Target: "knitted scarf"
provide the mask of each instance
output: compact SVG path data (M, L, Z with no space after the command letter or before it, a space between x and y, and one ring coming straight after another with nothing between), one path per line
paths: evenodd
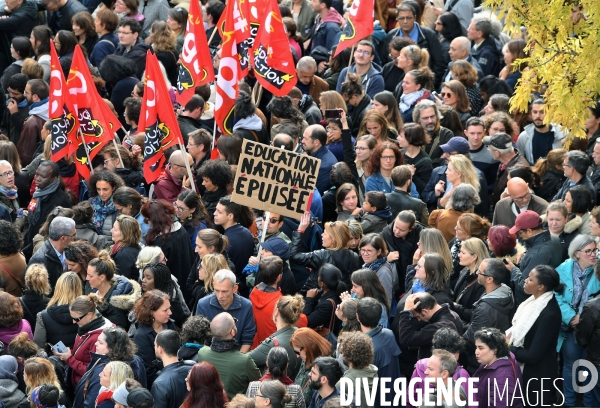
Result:
M60 180L58 179L42 189L37 189L33 194L32 199L36 199L37 203L35 208L33 212L30 212L28 217L30 225L35 225L38 221L41 216L41 206L43 198L54 194L58 189L60 184Z
M0 185L0 193L5 195L9 200L16 200L18 197L17 190L16 186L14 189L8 189Z
M593 272L591 267L584 270L581 269L578 262L573 262L573 295L571 304L572 308L576 311L576 314L581 314L584 305L587 301L589 297L588 289L587 284L584 286L585 281L590 282L586 278L587 274Z
M115 213L116 209L113 202L112 197L104 204L99 196L92 197L90 201L94 210L93 221L96 227L98 233L101 234L104 222L107 217Z
M408 111L415 102L424 95L424 90L420 90L407 94L403 94L400 99L399 107L402 113Z
M212 338L211 349L212 350L219 353L224 352L235 350L235 351L239 350L239 345L235 339L224 340L215 338Z
M375 272L377 272L381 266L387 262L387 257L384 256L377 259L371 263L367 263L363 264L362 268L367 268Z
M553 291L549 291L536 298L532 295L519 306L512 320L513 326L507 330L506 334L512 333L510 340L512 346L519 347L523 346L525 337L543 310L554 295Z

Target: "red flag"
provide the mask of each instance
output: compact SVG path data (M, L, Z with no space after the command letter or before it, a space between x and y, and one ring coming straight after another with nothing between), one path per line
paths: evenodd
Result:
M274 95L279 96L286 96L296 84L297 80L296 74L296 70L287 35L282 20L278 4L276 0L269 0L264 14L265 18L264 22L259 29L254 45L253 58L255 75L259 83L266 89Z
M203 22L202 13L200 9L198 0L192 0L190 6L186 30L181 54L177 85L177 100L183 107L195 93L195 87L200 86L215 80L211 57L209 48L205 46L207 44L207 40Z
M352 6L348 12L347 22L345 26L336 50L334 57L338 55L341 51L352 46L373 33L374 29L374 1L364 0L353 0Z
M76 144L76 135L79 124L75 115L75 111L71 101L67 98L68 90L65 78L55 49L54 43L52 40L50 46L51 62L49 108L49 117L52 122L52 132L51 159L55 162L69 155L70 145Z
M249 22L247 18L248 8L246 1L242 0L231 0L226 3L225 8L217 25L222 41L222 59L224 54L230 55L235 57L240 67L240 76L238 80L246 76L248 71L249 52L252 47L253 39ZM231 44L231 50L224 51L226 43Z
M146 73L144 91L138 129L144 129L145 134L144 151L144 177L148 183L152 183L160 176L165 160L164 150L176 144L184 144L164 78L160 69L156 56L148 49L146 60Z
M79 172L85 178L89 178L88 157L91 161L106 143L114 139L115 126L120 126L119 122L112 111L108 108L98 93L91 76L87 62L78 44L75 49L69 76L67 83L79 124L80 133L78 143L73 144L70 151L76 153L75 161ZM87 147L88 154L86 154L86 145Z

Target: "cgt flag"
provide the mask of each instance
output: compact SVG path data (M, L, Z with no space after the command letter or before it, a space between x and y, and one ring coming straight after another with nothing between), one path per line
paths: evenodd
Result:
M138 129L144 129L145 134L144 151L144 176L147 182L151 183L158 179L162 171L165 160L164 150L177 144L184 144L167 88L155 54L148 50L146 60L146 73L144 91L141 110L142 114L139 120Z
M107 106L98 93L90 73L88 64L78 44L76 46L67 83L79 125L79 133L77 141L71 145L70 153L76 153L75 160L78 171L85 179L89 178L90 173L88 159L92 160L99 152L105 144L114 139L114 131L120 123L112 111Z
M374 0L353 0L347 19L347 22L345 26L336 50L334 57L338 55L341 51L352 46L373 33L374 29Z
M193 0L190 5L190 12L188 16L187 26L182 49L177 84L177 101L184 107L194 94L196 87L214 81L215 79L210 52L208 47L204 46L207 42L202 15L199 5L199 1Z
M297 83L296 70L285 28L283 24L278 4L276 0L269 0L265 12L265 21L259 29L254 46L253 55L254 69L258 82L266 89L274 95L279 96L286 96Z
M51 62L49 108L49 117L52 123L51 138L52 136L51 153L51 159L55 162L69 155L70 151L70 146L77 143L76 135L79 124L75 115L75 111L71 101L66 97L68 92L67 84L59 61L53 41L52 40L50 46Z

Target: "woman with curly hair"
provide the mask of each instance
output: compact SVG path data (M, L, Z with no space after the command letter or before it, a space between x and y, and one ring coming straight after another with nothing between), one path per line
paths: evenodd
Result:
M48 296L51 291L49 280L48 272L46 268L43 264L30 264L27 269L25 276L24 294L19 299L23 307L24 317L29 323L32 328L34 328L37 314L46 308L49 301Z
M122 362L128 365L133 372L133 378L145 387L147 384L146 372L144 364L140 357L136 355L137 347L129 337L127 332L121 328L107 327L102 330L95 343L96 350L95 354L106 355L111 362Z
M478 74L476 68L468 62L464 60L457 60L451 65L449 69L453 80L457 80L464 85L471 108L470 113L472 117L479 116L481 110L484 108L485 104L478 86Z
M74 323L69 311L69 306L75 299L83 294L83 290L80 277L76 273L70 272L64 272L59 278L54 289L54 293L45 310L37 314L36 320L34 337L33 339L37 346L49 352L48 344L55 344L61 341L68 347L72 347L79 327Z
M58 403L66 406L68 399L62 388L53 365L48 359L41 357L33 357L25 360L23 367L23 376L26 387L27 394L30 400L32 399L32 393L36 388L46 384L52 385L58 389L59 393Z
M5 292L0 292L0 342L3 343L4 350L6 350L11 340L17 335L22 332L26 332L28 335L30 340L33 339L32 329L28 321L24 319L23 308L19 299Z
M23 282L27 265L24 255L20 252L23 245L23 240L20 231L11 223L4 220L0 220L0 230L3 232L0 235L0 264L4 266L0 270L0 285L4 291L14 296L22 296Z
M177 57L175 54L176 46L176 36L165 21L156 21L151 25L150 41L157 58L163 65L166 71L168 79L171 84L176 84L178 76Z
M202 348L211 337L210 330L210 321L205 317L201 315L189 317L183 325L181 331L182 345L178 351L177 355L179 359L198 361L198 352L200 348Z
M395 129L396 134L399 134L404 125L399 111L398 104L395 98L391 92L387 91L382 91L374 96L373 101L372 109L380 112L384 114L389 124L393 126Z
M188 395L182 403L181 408L222 408L229 400L223 386L219 373L213 365L207 362L202 362L194 365L191 369L186 379L186 386L188 391Z
M121 214L128 215L135 218L140 226L142 234L142 239L141 243L145 243L145 238L147 233L150 229L150 226L145 222L145 218L141 213L141 207L149 200L143 196L133 188L123 186L116 190L113 195L113 202L117 211Z
M73 33L74 33L80 46L85 50L86 55L90 56L98 40L98 35L96 32L93 16L87 11L81 11L74 15L71 19Z
M98 305L98 311L106 318L119 327L127 328L129 324L127 315L141 295L141 288L136 279L127 279L126 277L116 275L116 263L111 259L110 254L106 249L99 253L98 257L90 261L87 273L85 291L86 294L93 294Z
M69 244L65 249L64 253L66 260L68 270L77 274L81 280L82 284L85 285L87 273L87 268L90 261L98 256L98 250L87 241L79 240Z
M370 167L371 175L366 179L365 192L374 191L381 191L385 193L390 193L395 189L391 180L391 174L394 167L404 164L404 158L400 149L395 143L385 142L376 147L371 156L370 161Z
M123 180L113 172L103 170L92 174L89 181L90 198L89 200L94 210L93 221L99 234L111 237L112 235L111 230L118 214L113 202L112 196L116 189L123 186Z
M487 115L483 118L484 122L484 127L487 135L492 136L498 133L504 133L508 134L511 138L514 143L519 136L518 127L515 122L513 118L506 112L497 111Z
M144 204L141 210L142 215L147 219L147 222L151 227L146 236L146 245L157 246L161 248L167 260L166 265L176 278L178 282L186 282L190 271L192 267L193 257L193 251L190 245L190 239L188 233L179 221L174 221L175 212L172 204L159 200L152 200ZM183 294L186 299L189 299L190 292L187 287L182 287Z
M149 389L157 376L157 369L152 363L155 359L154 345L155 339L157 334L166 329L177 330L174 322L170 319L171 313L169 296L158 290L152 290L145 293L138 301L134 307L133 313L137 323L133 341L137 347L136 355L140 357L145 364L148 387Z
M190 311L185 302L183 295L177 282L166 265L162 263L150 263L145 266L143 270L141 284L143 294L148 291L156 289L169 295L171 303L172 318L179 328L190 315Z
M198 171L199 176L202 178L202 184L206 190L202 198L203 203L211 220L214 218L214 212L219 201L223 197L227 195L227 186L233 182L234 176L227 162L223 160L209 160L202 165Z

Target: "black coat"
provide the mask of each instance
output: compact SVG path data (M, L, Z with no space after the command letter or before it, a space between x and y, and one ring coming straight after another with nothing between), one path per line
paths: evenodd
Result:
M48 12L48 26L52 29L55 34L60 30L72 31L72 25L71 20L74 15L81 11L88 11L86 7L83 4L76 0L67 0L66 4L56 12ZM58 30L57 27L57 19L58 21Z
M11 13L7 13L4 9L0 12L0 16L7 16L7 18L0 18L0 32L6 34L10 43L15 36L22 36L29 37L33 28L41 23L40 17L37 8L36 3L31 1L24 1L18 8ZM69 19L69 25L68 30L73 30Z
M202 128L200 121L188 116L179 115L177 119L181 132L184 143L184 146L187 146L189 135L189 133Z
M477 282L477 273L470 274L468 268L465 267L461 272L454 288L454 309L463 321L469 322L471 319L471 314L474 303L479 300L485 291L485 288Z
M600 296L597 295L594 299L588 301L584 306L581 314L579 323L576 327L576 339L578 344L586 349L586 359L598 367L600 364Z
M126 186L130 187L135 189L144 183L144 178L142 170L123 168L118 168L114 170L123 180Z
M410 210L414 212L418 222L426 225L428 221L428 213L426 204L421 200L410 196L410 194L401 190L396 189L389 193L386 194L387 202L388 206L391 208L392 216L394 220L399 212L405 210Z
M145 70L146 63L146 59L147 51L152 47L146 43L140 38L136 44L131 48L129 52L126 52L126 50L123 46L119 45L115 51L115 55L123 56L132 60L136 63L137 70L135 75L139 78L142 78L142 75Z
M50 299L45 296L36 294L36 293L30 290L26 289L23 294L23 296L19 299L23 309L24 318L29 322L32 332L35 328L37 314L45 309Z
M369 95L365 94L361 100L356 107L353 107L351 117L350 116L351 122L350 129L351 135L358 135L361 123L364 116L367 110L371 109L372 101Z
M157 334L151 326L140 324L138 324L133 340L133 341L137 347L136 355L140 357L142 360L146 369L146 375L148 388L150 388L157 376L157 369L153 362L156 358L154 348L154 342ZM172 320L167 323L167 329L176 330L176 327Z
M341 323L334 315L335 311L334 304L337 306L340 302L340 298L336 294L335 290L330 290L324 295L321 291L315 298L306 297L305 299L306 303L303 312L308 318L308 327L313 328L313 329L321 326L328 328L331 322L332 315L333 317L334 331L337 332ZM333 303L329 299L333 300Z
M183 402L188 392L186 386L186 378L194 363L193 361L178 361L163 368L152 385L151 392L154 398L154 403L156 407L169 408L179 408Z
M381 236L383 237L390 252L398 251L400 256L398 260L394 262L398 276L399 286L401 291L404 292L406 277L407 267L412 264L413 255L417 249L421 231L427 227L417 222L404 239L395 237L393 230L393 222L383 229Z
M523 381L527 386L527 396L530 402L539 401L542 388L541 378L550 379L543 382L543 403L552 405L555 397L553 382L559 375L556 349L561 323L561 310L554 295L539 316L525 337L523 347L510 347L510 351L514 354L519 363L524 363L523 376ZM599 337L592 347L598 348ZM588 352L586 359L592 361ZM582 319L577 327L579 332Z
M54 288L58 279L63 272L64 268L54 249L51 244L51 242L48 238L44 243L31 258L28 264L28 267L34 264L43 264L46 268L48 272L50 287Z
M126 277L127 279L131 279L138 282L139 276L139 271L136 265L138 255L141 249L138 245L134 247L124 247L114 254L111 254L111 258L112 258L116 265L116 274Z
M73 323L72 317L69 312L69 305L53 305L41 312L41 316L46 333L46 343L55 344L59 341L63 341L66 346L72 348L77 334L78 328L77 324ZM47 352L51 351L46 349Z

